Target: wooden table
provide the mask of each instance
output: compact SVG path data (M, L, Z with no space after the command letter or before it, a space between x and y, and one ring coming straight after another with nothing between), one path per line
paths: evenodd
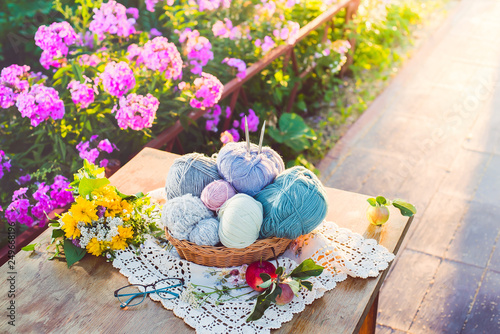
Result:
M0 332L41 333L78 333L192 333L193 329L159 304L149 299L137 306L124 311L120 309L112 291L129 283L126 278L102 258L88 255L69 270L63 260L47 261L49 254L44 250L50 239L50 228L34 240L43 246L35 255L30 256L28 252L21 252L16 255L14 269L9 268L8 262L0 268L0 279L5 282L9 277L14 276L15 298L7 298L9 284L2 283L0 306L3 316L0 325ZM301 313L272 333L330 333L373 332L376 320L378 292L388 270L384 270L377 278L355 279L350 277L320 299L316 300ZM366 196L354 193L328 188L330 207L327 219L370 238L375 238L390 251L396 254L412 220L402 216L392 207L390 219L381 229L370 225L365 217L365 211L367 207ZM176 155L147 147L109 179L123 193L147 192L164 186L166 174ZM6 319L7 309L13 299L15 303L15 328L9 325Z

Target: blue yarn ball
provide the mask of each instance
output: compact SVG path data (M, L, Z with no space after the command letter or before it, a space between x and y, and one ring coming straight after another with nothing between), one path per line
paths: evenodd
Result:
M258 146L251 143L250 154L247 153L247 146L246 142L228 142L220 151L217 157L217 165L220 175L236 189L240 193L244 193L253 196L255 195L274 180L276 176L284 170L284 164L282 159L278 153L269 147L262 147L262 151L258 155Z
M202 220L197 224L194 227L191 231L189 235L189 241L194 243L198 245L203 245L214 246L220 242L218 231L219 229L219 223L218 219L214 218L207 218Z
M169 170L166 180L165 189L168 199L170 199L184 195L189 193L195 196L200 196L203 189L210 183L221 178L218 172L215 159L207 157L202 154L196 153L190 153L177 158Z
M294 239L302 235L310 233L313 230L323 221L326 216L328 207L328 202L326 192L321 182L314 173L301 166L297 166L286 170L276 177L274 182L266 187L254 197L263 205L264 214L264 218L259 237L266 238L274 236L282 238Z

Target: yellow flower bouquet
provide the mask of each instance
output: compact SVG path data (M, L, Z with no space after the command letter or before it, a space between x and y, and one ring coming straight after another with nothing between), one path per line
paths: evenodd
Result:
M164 231L156 226L160 219L160 211L156 204L151 203L151 198L141 193L134 195L126 195L119 192L104 175L104 168L99 168L85 160L84 165L74 176L74 180L71 185L75 194L75 201L68 211L50 224L55 228L52 233L52 243L56 243L56 250L52 258L64 252L68 267L81 259L87 253L97 256L105 256L109 260L113 259L115 250L122 250L129 246L137 247L145 241L146 235L152 235L158 238Z

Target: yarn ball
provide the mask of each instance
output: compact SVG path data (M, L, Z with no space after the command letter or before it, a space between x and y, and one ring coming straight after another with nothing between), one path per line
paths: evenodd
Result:
M264 188L261 192L256 195L254 198L262 204L264 212L264 218L260 233L260 238L266 238L274 236L282 238L294 239L302 235L310 233L313 230L323 221L327 214L328 204L326 192L321 182L314 173L301 166L295 166L278 175L273 183Z
M192 230L189 235L189 241L190 241L198 245L203 245L214 246L220 242L219 235L218 236L219 223L218 219L214 218L206 218L197 223Z
M174 198L166 202L163 208L161 216L161 221L168 229L172 237L181 240L189 240L189 235L196 224L206 218L213 217L213 213L205 206L199 197L196 197L190 194L187 194L182 196Z
M263 219L263 209L261 203L246 194L236 194L222 205L217 213L220 221L218 234L221 242L225 246L231 248L244 248L252 244L258 239L259 233Z
M200 196L203 189L210 183L221 178L218 173L217 167L215 159L207 157L202 154L196 153L190 153L177 158L169 170L166 180L165 189L168 199L170 199L184 195L189 193L195 196Z
M220 175L236 189L240 193L244 193L253 196L270 183L272 183L276 176L284 170L284 164L280 155L270 147L263 147L259 155L257 145L251 143L250 154L247 153L247 146L246 142L228 142L220 151L217 157L217 165Z
M235 189L226 181L222 180L216 180L207 185L203 190L201 194L201 200L210 210L217 211L229 198L233 197L236 193Z

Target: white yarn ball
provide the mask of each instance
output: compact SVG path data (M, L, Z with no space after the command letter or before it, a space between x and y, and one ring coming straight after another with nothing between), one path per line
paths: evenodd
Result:
M179 240L188 240L190 232L191 232L195 225L203 219L213 217L213 213L205 206L199 197L196 197L190 194L185 194L185 195L171 199L164 205L161 217L161 221L168 229L171 236Z
M194 243L198 245L203 245L214 246L220 242L219 235L218 236L219 223L218 219L214 218L206 218L197 223L194 227L189 235L189 241Z
M248 195L240 193L227 200L218 211L218 216L220 221L219 230L219 237L222 244L227 247L232 248L246 248L257 240L263 220L263 208L261 203Z

